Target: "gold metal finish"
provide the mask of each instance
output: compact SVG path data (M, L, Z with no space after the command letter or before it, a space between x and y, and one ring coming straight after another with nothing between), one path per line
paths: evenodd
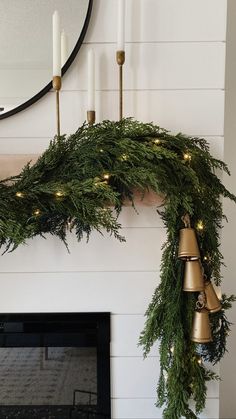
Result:
M116 54L116 60L119 67L119 119L121 120L123 117L123 66L125 62L125 51L117 51Z
M199 249L195 232L195 230L191 228L185 228L180 230L180 238L179 243L178 258L186 260L187 259L195 260L200 258L200 253Z
M53 79L53 88L56 92L56 108L57 126L57 136L60 136L60 98L59 94L61 87L61 77L59 76L54 76Z
M116 54L116 60L118 65L122 66L125 62L125 51L121 50L119 51L117 51Z
M201 344L210 342L212 341L212 337L209 318L209 311L204 308L200 310L196 310L194 315L193 326L192 330L191 339L193 342Z
M210 311L208 312L214 313L220 311L222 308L222 306L217 296L213 286L211 282L209 281L208 280L205 284L206 305L206 308Z
M87 111L87 121L89 125L93 125L94 124L96 119L96 115L95 111Z
M61 77L59 76L53 76L53 88L55 91L59 91L61 88Z
M204 291L204 281L202 268L201 264L199 260L187 260L185 266L184 280L183 287L183 291L190 292L197 292Z

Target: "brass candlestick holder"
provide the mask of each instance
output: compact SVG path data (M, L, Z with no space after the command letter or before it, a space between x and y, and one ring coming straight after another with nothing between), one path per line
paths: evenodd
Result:
M89 125L93 125L95 123L96 117L96 112L93 110L89 110L91 111L87 111L87 121Z
M116 52L116 60L119 67L119 119L121 120L123 117L123 66L125 62L125 51L121 50L120 50Z
M56 94L56 109L57 127L57 135L59 138L60 134L60 97L59 93L61 88L61 76L53 76L53 89L55 90Z

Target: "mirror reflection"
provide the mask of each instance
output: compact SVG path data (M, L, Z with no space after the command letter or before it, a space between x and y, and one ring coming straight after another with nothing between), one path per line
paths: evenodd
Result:
M62 66L67 61L77 42L84 24L88 8L89 0L0 0L0 40L1 44L0 51L0 114L6 113L30 99L46 86L52 78L52 16L54 11L58 10L60 16L62 32Z

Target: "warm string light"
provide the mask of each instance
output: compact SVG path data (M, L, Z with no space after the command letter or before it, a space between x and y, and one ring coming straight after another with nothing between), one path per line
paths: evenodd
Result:
M193 361L194 360L200 365L202 365L202 359L200 355L194 355L193 357Z
M64 193L61 191L57 191L56 193L55 191L55 196L58 198L60 198L64 196Z
M17 191L19 192L15 192L17 193L15 194L17 198L23 198L25 196L23 192Z
M125 161L129 160L128 159L128 155L126 154L122 154L122 157L121 155L120 160Z
M211 262L211 260L212 260L210 255L204 255L203 260L203 261L207 263Z
M185 154L183 156L184 160L189 161L191 161L191 157L192 159L191 154L187 153L183 153Z
M39 209L36 209L33 213L33 215L38 216L42 213L41 212Z
M200 356L198 357L197 358L197 363L200 365L202 365L202 360Z
M200 220L198 221L196 226L197 230L201 230L200 231L204 230L204 225L202 220Z
M154 144L158 145L159 143L160 145L160 140L159 139L155 139L154 142Z
M94 180L94 186L97 187L103 186L108 184L108 179L109 181L110 175L108 174L104 174L102 179L98 177L97 176Z

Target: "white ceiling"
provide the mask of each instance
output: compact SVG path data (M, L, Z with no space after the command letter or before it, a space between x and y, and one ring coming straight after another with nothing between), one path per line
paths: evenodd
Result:
M88 0L0 0L0 69L51 69L52 65L52 15L54 10L58 10L61 18L61 25L68 35L69 41L69 54L74 47L82 28L88 6Z

